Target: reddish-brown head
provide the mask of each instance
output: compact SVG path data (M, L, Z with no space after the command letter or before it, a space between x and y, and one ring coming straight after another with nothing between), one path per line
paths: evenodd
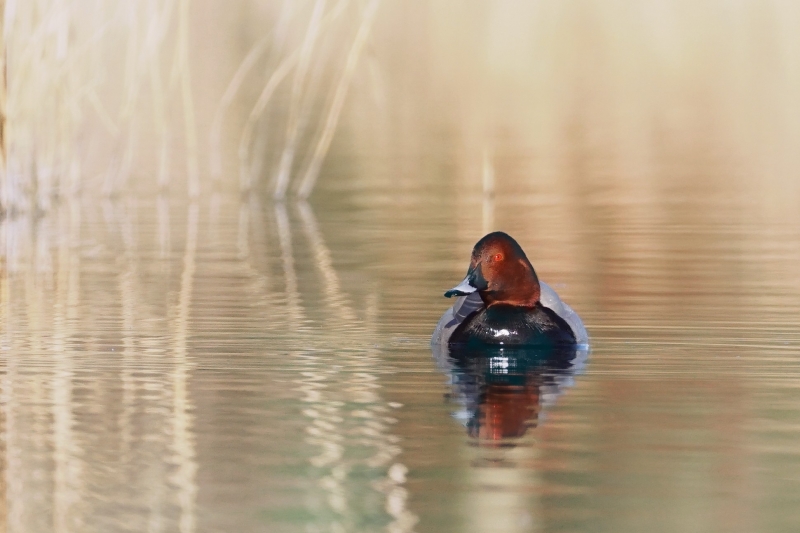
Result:
M521 306L533 306L538 302L540 295L540 285L535 272L521 247L512 237L502 232L494 232L483 237L474 247L467 276L461 284L444 294L447 296L468 294L477 290L487 306L500 303Z

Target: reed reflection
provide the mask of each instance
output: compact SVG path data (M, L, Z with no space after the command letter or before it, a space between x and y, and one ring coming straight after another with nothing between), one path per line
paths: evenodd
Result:
M464 425L467 433L478 446L491 447L515 446L531 427L536 427L544 418L544 411L555 403L557 398L574 384L574 376L583 372L589 349L582 345L564 345L553 348L488 346L478 348L435 346L432 351L438 368L447 375L450 388L449 399L459 407L452 416Z
M2 302L0 330L7 349L0 353L6 376L0 382L5 400L0 421L5 448L0 461L10 531L84 530L97 521L102 531L145 530L257 530L245 511L261 505L272 521L281 519L284 505L274 475L253 474L273 460L294 460L308 468L307 486L297 507L299 527L323 530L359 530L365 516L392 531L411 531L418 518L408 505L410 497L396 418L403 405L387 399L383 375L389 371L380 350L362 339L378 337L380 302L374 290L350 293L311 205L264 202L256 195L232 197L217 193L194 203L175 203L166 195L82 204L69 200L37 219L25 215L0 220ZM230 504L214 494L228 490L225 481L229 471L239 472L235 491L241 500ZM262 436L277 424L288 424L287 438L273 440L265 452ZM197 519L202 514L222 517L216 527ZM302 423L296 434L292 428L298 414ZM275 408L275 398L289 399Z
M315 471L317 489L308 494L308 502L322 502L332 513L327 521L319 511L307 525L309 529L329 527L333 530L355 530L360 516L381 515L381 511L364 504L366 488L358 479L369 472L369 489L380 493L384 499L383 510L388 516L386 530L399 533L412 530L418 518L407 506L408 492L405 487L407 467L397 460L402 451L392 427L397 421L391 412L402 406L384 400L380 376L375 370L383 365L375 348L356 348L360 339L374 337L379 305L374 294L365 301L364 321L360 321L349 296L343 290L328 247L311 206L300 201L290 211L282 202L273 205L285 283L287 311L297 338L305 338L309 331L300 325L307 321L306 304L301 296L302 281L295 264L294 220L298 219L302 234L310 251L318 278L322 281L321 307L325 312L323 331L336 333L339 340L334 343L327 342L324 350L295 350L290 354L301 370L297 385L306 406L302 411L307 420L305 443L317 450L307 461Z

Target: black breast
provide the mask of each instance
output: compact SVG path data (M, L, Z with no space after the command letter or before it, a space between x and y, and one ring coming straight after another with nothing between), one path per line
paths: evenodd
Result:
M575 343L575 338L568 324L553 311L537 303L535 307L530 308L499 304L480 310L462 322L450 337L449 344L472 345L546 346L551 346Z

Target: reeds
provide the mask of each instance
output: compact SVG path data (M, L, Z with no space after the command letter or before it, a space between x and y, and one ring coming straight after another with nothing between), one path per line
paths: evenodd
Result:
M475 134L477 141L468 151L480 150L493 131L515 131L529 153L555 154L568 111L602 119L618 133L586 132L609 152L613 143L627 143L626 152L650 153L649 128L671 130L672 110L701 117L707 109L737 147L732 153L758 155L790 184L795 156L769 157L773 149L789 154L800 123L795 103L799 82L798 7L786 2L700 4L681 2L623 2L617 11L600 2L478 3L455 11L438 4L394 2L377 9L379 0L241 1L231 5L174 0L123 2L115 0L4 0L1 54L8 62L6 101L0 88L0 166L3 170L0 199L5 211L48 211L54 198L88 190L111 196L137 190L168 189L191 197L210 187L270 191L275 197L310 196L348 111L348 95L359 90L359 66L366 50L387 81L388 107L424 127L427 114L453 131L455 140ZM352 107L364 114L355 135L394 135L395 116L379 125L366 97ZM635 166L615 173L632 176L622 193L651 183ZM526 181L561 179L555 167L545 171L546 159ZM386 141L411 147L427 132L402 130L407 136ZM371 33L378 12L403 23L383 25L379 35ZM774 199L791 209L787 194ZM764 30L747 22L764 19ZM766 134L748 139L760 127ZM206 19L219 17L217 27Z
M151 130L155 135L156 187L163 188L170 184L170 109L177 100L183 111L188 194L195 197L199 190L195 117L189 63L189 0L156 0L145 3L34 1L7 3L4 40L8 57L8 157L3 178L3 205L11 211L47 210L54 198L97 187L107 196L127 191L131 176L139 177L142 141ZM147 106L152 109L152 125L145 119ZM171 73L165 82L164 65L171 64ZM173 43L174 53L168 62Z
M0 186L5 184L6 165L7 159L6 144L7 140L6 133L7 101L6 59L5 40L5 0L0 0ZM0 190L0 216L2 216L5 204L3 191Z
M210 182L204 187L222 186L234 180L223 180L223 125L234 103L245 101L240 89L258 82L252 74L266 66L266 75L259 94L240 128L238 189L249 190L258 187L263 174L271 175L274 197L281 199L293 188L301 198L310 195L333 137L358 58L368 36L379 0L370 0L365 6L348 0L318 0L304 5L286 1L275 17L260 20L259 37L230 79L226 89L211 106L207 96L199 108L196 94L207 93L206 81L192 77L201 60L197 43L225 37L196 25L197 11L191 0L153 0L146 2L117 2L110 0L9 0L0 3L4 30L0 45L2 60L8 59L8 84L0 83L0 205L6 211L47 211L55 198L95 189L107 197L145 188L164 190L183 180L187 196L196 197L204 188L198 137L210 139ZM282 136L259 134L263 118L269 113L269 132L283 130ZM286 116L281 116L275 95L288 99ZM209 126L203 115L206 108L215 110Z
M317 180L323 160L330 146L353 74L360 55L370 31L377 8L380 0L371 0L364 10L358 32L348 54L344 70L334 92L334 96L310 162L298 189L298 195L302 198L307 198L312 192ZM283 191L276 183L275 197L280 199L283 195Z
M322 16L327 3L323 0L317 0L310 15L301 45L295 50L286 54L269 76L259 97L249 114L239 146L241 186L242 190L249 190L258 184L260 165L254 166L251 155L254 149L252 143L253 131L283 80L294 70L289 98L288 114L282 148L273 179L273 197L278 200L283 199L289 191L294 176L302 176L296 189L299 198L307 198L312 192L335 131L359 57L370 32L379 0L371 0L361 11L359 24L337 82L330 89L331 98L326 111L320 119L319 133L308 133L305 139L308 146L309 156L303 172L298 172L296 160L302 144L305 123L314 102L309 74L316 53L321 54L319 43L325 30L336 21L348 5L348 0L341 0ZM211 140L212 154L219 154L219 142L222 110L228 107L232 95L240 86L244 76L253 66L257 58L265 49L266 38L251 49L234 76L228 88L214 123ZM213 168L219 169L219 156L215 155Z

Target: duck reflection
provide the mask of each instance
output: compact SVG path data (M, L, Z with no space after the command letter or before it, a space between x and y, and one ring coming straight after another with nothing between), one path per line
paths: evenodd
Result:
M452 415L465 426L468 434L481 446L514 446L516 439L522 438L530 427L535 427L544 419L544 411L555 403L557 397L574 384L574 376L583 372L589 349L584 345L565 345L553 348L490 346L479 347L433 346L433 355L439 369L447 375L451 391L448 396L459 407Z

